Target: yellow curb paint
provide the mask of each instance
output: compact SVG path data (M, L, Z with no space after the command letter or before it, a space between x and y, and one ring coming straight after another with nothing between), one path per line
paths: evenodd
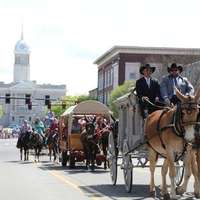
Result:
M61 181L69 186L70 186L80 192L81 194L86 195L87 193L80 189L79 186L80 184L78 182L76 183L67 177L67 178L63 176L63 175L56 171L52 171L54 172L48 172L52 175ZM88 195L89 198L93 200L99 200L103 198L106 199L111 199L109 198L106 196L105 196L99 192L95 190L88 187L87 188L86 190L90 192L91 194ZM99 197L94 197L97 195Z

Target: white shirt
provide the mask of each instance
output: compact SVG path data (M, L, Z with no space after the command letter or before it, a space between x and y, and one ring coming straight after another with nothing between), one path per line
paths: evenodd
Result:
M150 77L144 77L149 88L150 88Z

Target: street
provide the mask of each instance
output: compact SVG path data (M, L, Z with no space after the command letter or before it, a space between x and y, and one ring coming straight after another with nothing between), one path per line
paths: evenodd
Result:
M89 200L87 199L96 200L104 200L111 199L115 200L140 199L153 199L148 196L149 168L133 168L133 187L131 193L127 193L125 190L123 178L123 171L118 168L118 180L116 186L112 186L109 174L109 170L105 170L102 168L98 168L93 172L85 170L83 165L79 163L76 169L70 169L67 167L63 168L57 163L49 162L47 155L42 155L39 163L33 162L33 157L31 154L29 161L24 162L19 160L19 151L16 147L16 139L0 139L0 199L3 200L57 200L70 200L74 199ZM155 173L157 189L157 199L160 199L159 192L159 186L161 182L160 173L160 168L157 168ZM182 197L179 199L192 199L192 193L193 189L192 187L193 179L191 179L189 183L188 192Z

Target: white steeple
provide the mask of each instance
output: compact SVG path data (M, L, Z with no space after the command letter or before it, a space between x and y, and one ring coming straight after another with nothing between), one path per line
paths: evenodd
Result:
M25 43L24 39L23 28L23 24L22 26L21 35L21 39L16 43L14 51L15 56L14 73L14 82L25 81L30 81L30 68L29 61L30 51L29 46Z

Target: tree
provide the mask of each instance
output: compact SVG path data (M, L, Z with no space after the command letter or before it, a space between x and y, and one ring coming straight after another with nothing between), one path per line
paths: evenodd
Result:
M118 110L117 106L116 106L114 101L118 98L124 95L129 92L130 88L134 86L135 86L135 82L133 81L126 81L124 84L117 87L111 92L111 94L109 102L109 107L111 111L112 111L115 118L118 118Z
M53 104L51 109L55 114L56 116L60 116L65 110L71 106L81 102L84 101L89 100L93 100L93 98L88 95L81 95L77 96L67 96L63 97L62 102L63 103L56 103L54 106ZM64 109L62 106L62 104L65 104L66 105ZM58 105L59 104L61 105Z

